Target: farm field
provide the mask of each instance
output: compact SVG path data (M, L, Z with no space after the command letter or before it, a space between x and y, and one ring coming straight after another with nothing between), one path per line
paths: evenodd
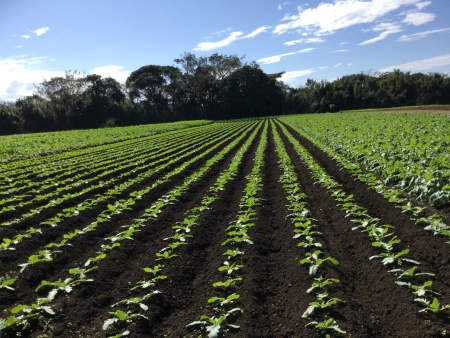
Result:
M429 114L368 114L358 113L285 116L279 118L219 123L200 122L137 138L49 155L29 156L25 159L4 161L0 173L0 337L324 337L445 337L450 331L450 155L449 115Z

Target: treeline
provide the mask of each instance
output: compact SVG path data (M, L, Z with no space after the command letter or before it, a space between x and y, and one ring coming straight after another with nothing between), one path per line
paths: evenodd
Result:
M174 60L178 67L150 65L142 67L130 74L123 86L111 77L103 78L98 75L84 75L77 72L66 72L65 77L54 77L35 86L35 91L33 95L21 98L14 103L0 105L0 134L4 135L13 133L51 131L133 125L199 119L222 120L279 114L284 104L284 96L282 87L276 79L280 74L269 76L263 72L255 62L247 63L242 57L214 54L208 57L198 57L186 52L181 58Z
M0 135L23 133L133 125L199 119L220 120L299 113L323 112L358 109L435 104L450 104L450 79L446 74L434 73L429 74L402 72L398 70L388 73L362 73L343 77L332 82L308 79L305 86L293 89L279 80L283 73L265 74L255 62L246 63L243 57L214 54L208 57L198 57L190 53L186 53L175 60L176 66L147 65L132 72L123 85L114 79L93 74L87 76L75 71L67 71L64 77L55 77L36 85L34 94L9 103L0 104Z
M405 106L440 104L450 104L450 79L447 74L437 73L431 73L427 74L419 73L412 74L398 70L382 74L375 72L363 73L345 76L332 82L326 81L315 81L309 78L305 85L299 88L288 88L285 92L285 104L284 111L291 113L306 113L311 112L315 113L374 108L385 108Z

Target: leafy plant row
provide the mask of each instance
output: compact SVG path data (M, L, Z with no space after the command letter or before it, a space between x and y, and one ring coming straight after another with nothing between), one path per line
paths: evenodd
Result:
M331 256L323 257L323 253L319 248L323 246L317 239L323 234L318 231L311 214L307 207L307 196L301 189L298 183L298 178L293 165L292 161L287 152L284 144L275 126L272 121L272 127L276 151L282 173L280 180L282 187L286 194L286 199L288 203L287 207L289 211L288 217L294 226L294 239L299 239L298 246L306 250L305 257L298 262L302 265L307 265L309 268L309 274L314 278L311 287L305 292L308 294L315 292L316 296L316 300L311 302L302 317L307 318L316 312L324 313L325 311L344 301L338 298L330 296L330 291L329 286L336 283L341 283L338 279L325 277L319 273L324 264L329 263L335 265L339 264L337 260ZM312 321L306 324L306 326L314 325L316 329L320 330L321 334L325 335L332 331L343 334L347 333L340 328L335 319L326 314L322 321ZM319 275L319 277L313 277Z
M98 145L114 143L162 133L178 129L183 129L211 123L211 121L203 120L185 121L170 123L114 128L80 130L22 135L15 135L2 137L0 143L0 163L3 164L0 168L0 172L10 167L19 166L26 166L29 161L20 161L18 160L31 159L47 155L60 153L82 148L92 147Z
M391 230L396 228L390 225L383 225L379 224L380 219L369 216L365 208L359 206L354 202L353 195L349 195L341 189L339 184L330 176L326 172L287 130L284 126L280 124L282 131L293 145L298 155L311 171L313 178L325 188L330 191L332 197L337 201L339 206L346 212L346 217L352 217L351 221L358 225L351 230L359 229L367 234L372 242L372 246L380 249L380 254L371 257L368 259L381 258L383 264L392 268L389 272L395 273L398 279L406 278L410 282L396 282L400 285L408 286L415 295L421 297L413 300L424 306L420 312L427 311L437 313L449 308L450 306L441 306L437 298L440 294L428 288L432 285L431 279L422 284L423 285L410 283L416 281L416 278L423 275L434 275L429 273L420 273L416 272L417 268L420 263L408 257L409 249L399 248L401 241ZM404 268L403 264L408 265L409 263L409 268Z
M243 246L249 244L253 244L248 233L249 229L255 225L256 207L259 202L258 193L262 188L262 174L261 169L264 164L264 154L267 144L267 133L268 125L266 121L260 142L256 151L252 171L246 177L247 184L244 189L244 194L240 201L238 213L236 221L231 222L230 226L226 229L228 237L221 245L228 248L223 255L227 257L223 264L217 269L224 275L225 280L217 281L213 285L216 295L208 299L208 304L212 304L215 314L211 316L205 315L201 315L199 320L189 323L186 327L198 328L207 332L209 338L215 338L222 334L227 332L230 328L237 329L240 327L232 323L236 315L242 312L241 308L235 306L236 301L241 297L235 290L238 282L242 281L242 277L239 276L239 271L244 267L242 257L244 255Z
M338 123L328 115L302 118L303 127L312 137L326 144L338 154L355 163L359 163L384 179L386 184L408 192L423 201L427 201L431 205L439 206L450 202L450 137L446 127L450 118L446 115L426 114L341 114ZM298 121L290 120L299 125Z
M14 195L8 199L4 199L0 200L0 205L14 201L14 205L10 205L1 209L0 214L10 210L14 210L18 206L22 207L36 202L55 197L79 186L88 184L97 181L103 177L116 173L125 171L129 173L146 167L147 160L160 156L160 153L167 153L166 149L172 149L174 145L189 144L195 136L205 137L208 136L212 137L218 134L227 131L221 128L215 131L211 128L207 134L204 130L200 135L199 131L188 133L182 138L162 138L156 142L141 144L138 146L147 148L136 149L132 154L132 160L120 152L116 150L116 154L119 153L119 161L115 158L86 166L84 168L66 169L61 176L69 176L68 178L60 180L58 176L50 178L51 180L43 182L30 182L25 186L21 186L6 190L4 194ZM17 194L17 192L24 189L33 189L21 195ZM99 185L92 185L89 191L99 187ZM36 196L25 201L22 200L33 195ZM55 189L47 193L41 193L49 189ZM96 176L92 175L97 172L101 172ZM82 179L87 176L91 178ZM100 186L104 186L103 181Z
M182 165L155 182L151 185L139 191L135 191L131 193L132 197L127 200L119 200L113 205L108 205L108 209L104 210L95 221L91 223L82 230L78 229L63 235L60 242L53 242L49 243L33 254L29 256L27 262L18 265L21 267L20 272L10 273L2 278L10 282L18 279L19 273L28 267L39 263L50 262L59 254L62 254L65 246L70 245L70 243L75 237L83 235L88 232L94 231L100 224L113 221L112 217L119 214L125 210L130 210L136 199L140 199L158 186L165 182L169 182L171 177L183 171L186 167L205 156L219 147L223 144L235 138L240 133L238 132L219 142L215 140L203 145L207 150L188 161L184 162ZM104 259L106 255L99 251L97 256L93 257L88 261L86 266ZM164 205L165 198L163 198L158 201L159 208ZM108 237L113 243L116 239L117 235ZM11 284L8 284L11 290Z
M151 168L110 189L102 194L98 194L96 199L88 199L81 203L73 207L63 209L63 210L45 221L41 222L41 225L49 225L53 227L60 223L65 219L78 216L82 211L93 208L99 203L120 194L126 189L132 187L132 185L144 180L149 176L154 175L171 165L197 152L211 144L217 143L217 139L213 139L202 146L198 147L199 140L195 139L187 144L188 148L182 149L177 153L173 154L173 150L167 150L161 155L168 154L175 157L168 162L155 167L156 164L166 161L166 157L150 163L140 169ZM0 250L11 249L13 244L17 244L24 240L42 232L41 228L31 227L23 233L19 233L13 239L3 238L3 243L0 243ZM140 192L132 191L128 200L120 200L108 206L104 213L112 212L119 213L137 198L142 198L149 190L148 186ZM25 218L28 218L41 211L40 210L33 210L22 217L13 221L5 222L0 225L3 226L18 223ZM73 195L66 195L65 198L58 199L46 205L42 206L48 208L57 203L59 204L70 198ZM110 186L118 179L133 175L133 171L121 174L118 178L111 178ZM230 138L239 133L239 130L221 136L224 137L228 136ZM100 184L108 185L108 182ZM81 190L80 195L85 193Z
M389 187L386 183L379 180L375 174L362 168L361 164L352 161L337 152L330 146L326 143L320 142L320 137L311 136L311 133L306 131L304 127L299 126L294 123L290 125L301 134L309 139L324 150L329 155L336 160L338 164L346 169L361 182L366 184L370 189L374 190L380 194L391 203L395 204L397 208L402 209L404 213L408 213L413 220L415 220L416 224L424 226L425 230L433 232L434 235L440 235L450 239L450 226L446 224L443 218L437 213L427 216L423 215L423 208L414 205L412 201L405 198L400 190L396 187ZM436 173L437 181L432 179L430 184L436 184L442 187L442 177ZM446 203L446 198L442 197L439 203ZM430 204L437 204L431 201Z
M31 165L17 170L14 172L3 173L8 176L8 180L3 182L1 186L2 194L7 194L16 193L24 189L30 189L34 187L37 190L42 190L41 185L46 183L51 186L56 180L60 185L64 183L63 178L68 179L72 179L74 175L79 175L84 173L91 174L96 167L104 167L108 164L115 163L119 161L125 161L128 157L133 158L144 152L150 152L158 143L170 141L174 142L178 139L185 139L190 134L199 134L201 131L209 133L224 128L220 124L216 124L181 132L178 130L161 134L156 137L148 137L143 140L129 144L104 147L104 151L93 150L83 155L70 157L66 160L49 160L43 164ZM33 180L29 181L32 176ZM49 176L52 179L48 180ZM45 180L44 182L39 180Z
M178 257L178 250L180 246L188 244L188 239L193 236L190 233L193 227L197 225L198 220L204 211L209 209L213 202L217 201L219 197L219 192L223 190L228 183L232 182L238 173L238 169L244 156L248 151L256 136L260 129L260 124L236 153L228 167L220 174L215 183L211 185L199 204L185 212L184 220L171 227L175 233L170 237L163 239L169 243L155 254L156 260L165 264L157 264L153 268L147 267L142 269L146 274L145 278L135 283L135 285L129 289L130 297L123 299L112 305L112 308L120 308L115 311L109 313L111 317L104 322L103 329L106 330L110 329L113 325L122 327L138 319L146 319L145 315L148 310L147 303L153 295L162 293L156 288L161 281L166 280L167 276L163 274L165 268L171 259ZM129 333L128 329L114 336L115 337L120 337Z
M105 259L108 253L115 248L120 246L121 242L132 238L136 232L140 231L139 228L146 226L149 221L156 219L163 208L172 203L188 189L190 185L204 175L211 167L211 166L219 161L228 153L247 135L253 124L250 125L245 131L241 132L237 137L211 159L207 160L205 165L186 179L183 184L176 187L159 199L138 218L133 220L133 224L124 226L125 230L119 232L114 235L106 238L110 244L103 244L98 252L96 256L90 258L85 262L85 267L90 265L93 262L97 263ZM51 286L52 288L47 297L41 298L37 298L36 303L29 305L20 304L11 310L11 314L4 322L5 330L14 330L25 329L31 325L29 321L33 319L38 320L44 318L41 316L53 315L55 311L51 308L50 304L59 292L69 293L77 286L85 282L91 282L94 280L86 278L86 274L98 268L98 265L88 268L75 267L68 270L68 274L77 276L78 278L69 277L64 280L59 280L54 282L42 281L36 289L36 293L43 287ZM221 144L217 144L211 147L209 151L215 150Z

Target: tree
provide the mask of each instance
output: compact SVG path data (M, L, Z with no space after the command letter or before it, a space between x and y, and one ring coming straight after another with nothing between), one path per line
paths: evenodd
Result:
M280 86L277 85L275 80L271 78L258 68L249 66L245 66L235 71L224 80L222 88L219 95L219 103L221 106L221 119L246 118L250 117L263 116L278 115L282 113L284 101L284 97Z

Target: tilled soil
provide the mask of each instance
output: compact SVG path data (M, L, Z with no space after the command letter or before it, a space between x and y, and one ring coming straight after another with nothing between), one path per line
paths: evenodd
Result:
M326 189L315 183L308 169L296 153L294 148L278 128L297 173L299 186L308 196L308 207L322 234L319 239L325 256L333 256L341 263L336 266L328 265L321 270L324 276L338 278L341 282L330 287L330 295L343 301L340 305L327 312L316 311L309 319L301 317L310 302L316 299L314 295L306 293L313 281L306 267L298 264L307 251L297 246L298 240L294 239L293 225L288 218L286 195L279 181L281 173L270 127L263 171L263 181L255 225L248 232L254 244L244 246L242 281L237 284L236 291L240 296L235 305L244 311L231 321L241 328L227 332L226 337L322 337L318 331L305 325L314 320L322 320L324 314L332 316L351 337L441 337L444 330L450 331L450 322L447 316L435 316L419 313L420 307L414 301L415 295L408 289L395 284L395 277L379 259L368 260L377 253L366 233L350 230L354 225L337 204ZM186 211L198 204L208 189L228 166L235 153L245 139L184 194L130 240L124 241L120 247L109 252L107 258L99 263L99 268L88 276L95 281L84 283L68 295L57 298L53 305L56 315L48 318L48 323L33 321L30 330L22 332L22 337L108 337L128 329L131 337L197 337L204 334L185 327L190 323L199 319L201 315L215 315L207 300L218 293L211 284L224 278L217 269L226 259L222 243L228 237L225 230L236 217L246 181L245 176L252 170L254 154L260 138L260 131L239 167L237 176L227 184L209 210L202 213L186 244L177 252L179 256L164 263L164 274L169 277L156 286L160 293L148 302L149 309L145 314L148 318L107 332L102 330L103 322L108 319L112 304L129 296L129 287L145 277L142 268L156 265L155 254L168 244L163 240L173 234L172 226L183 220ZM403 247L410 249L410 257L421 262L420 270L434 273L433 288L442 294L441 304L450 304L450 247L444 240L424 230L382 197L354 178L326 154L288 126L289 131L305 146L320 165L341 184L344 191L353 195L357 204L367 209L371 216L380 218L382 223L393 225ZM26 270L18 280L14 292L0 289L1 309L9 309L18 303L29 304L36 299L34 289L41 279L54 280L64 277L68 267L83 264L87 258L93 256L107 236L140 215L145 208L202 166L205 160L197 162L165 184L111 222L73 242L58 259ZM31 251L38 247L43 239L35 239L16 252L0 252L1 275L13 268L16 263L26 261ZM97 209L87 216L67 223L66 229L82 228L95 218ZM150 184L155 178L151 177L143 184Z

